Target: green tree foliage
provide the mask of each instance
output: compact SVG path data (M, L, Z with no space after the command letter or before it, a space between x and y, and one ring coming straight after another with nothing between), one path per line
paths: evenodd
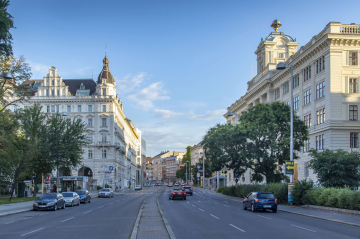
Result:
M265 177L267 183L281 181L285 177L283 173L277 169L277 165L283 165L285 161L290 159L290 107L284 103L275 101L273 102L264 104L260 103L250 108L240 116L239 124L247 138L246 146L248 163L248 167L252 169L254 173L251 180L261 182ZM298 116L294 115L293 119L294 133L294 150L300 150L303 145L303 141L308 138L308 131L303 121ZM294 159L297 157L294 153Z
M7 8L9 5L9 0L0 0L0 55L3 56L7 56L5 57L12 55L12 41L13 39L11 34L10 31L11 28L14 28L13 19L13 17L7 12Z
M181 164L184 166L176 171L176 177L181 179L185 181L186 179L186 169L188 174L187 175L189 181L190 179L190 170L189 166L191 165L191 146L188 146L186 149L186 153L183 157L181 161ZM186 165L187 163L187 167Z
M26 63L26 59L22 56L18 58L10 56L6 58L0 59L0 70L2 75L5 72L11 72L13 76L13 79L8 79L0 78L0 104L2 107L0 111L1 112L9 106L14 104L17 102L29 99L34 93L33 89L29 88L27 84L21 85L25 80L30 79L32 75L31 70L28 63Z
M311 150L309 154L313 157L310 161L310 166L314 171L320 178L319 182L322 186L327 187L344 188L342 187L357 188L360 184L360 175L359 171L360 159L360 155L358 152L354 152L350 153L341 149L337 150L332 150L326 149L322 151Z

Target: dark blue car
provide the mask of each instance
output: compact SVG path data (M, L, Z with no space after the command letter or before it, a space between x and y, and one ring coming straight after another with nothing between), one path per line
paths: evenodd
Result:
M261 209L266 212L266 208L272 210L275 214L277 211L277 200L271 192L251 192L248 196L244 198L243 205L243 209L247 211L247 208L251 208L251 211L254 212L259 209Z
M75 192L79 195L80 199L80 202L86 204L86 203L90 203L91 202L91 198L90 194L88 190L79 190Z

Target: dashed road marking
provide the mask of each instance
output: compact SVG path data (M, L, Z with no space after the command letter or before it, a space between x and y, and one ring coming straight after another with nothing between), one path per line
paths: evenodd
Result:
M222 206L229 207L231 206L225 205Z
M92 212L92 210L88 211L87 211L82 214L86 214Z
M219 218L212 214L210 214L211 216L217 219L219 219Z
M199 210L204 211L203 209L199 208Z
M195 205L191 205L194 207L195 207Z
M256 216L262 217L267 219L272 220L272 218L267 217L259 215Z
M289 225L302 229L307 230L312 232L316 232L316 231L309 229L298 226L291 224Z
M231 226L243 232L245 232L245 231L231 224L228 224Z
M24 236L37 231L44 229L46 227L42 227L42 228L37 229L33 231L23 234L20 236Z
M66 219L60 222L65 222L74 218L75 217L71 217L71 218Z

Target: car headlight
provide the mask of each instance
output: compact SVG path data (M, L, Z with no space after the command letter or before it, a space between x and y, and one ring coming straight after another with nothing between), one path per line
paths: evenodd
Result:
M33 206L38 206L38 203L34 203Z

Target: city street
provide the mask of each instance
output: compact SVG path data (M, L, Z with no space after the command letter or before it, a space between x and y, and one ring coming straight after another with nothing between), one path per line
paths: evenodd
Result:
M214 238L214 239L225 238L317 238L359 238L360 232L360 228L352 226L312 218L279 211L277 213L258 211L254 213L249 210L245 211L242 208L242 203L235 201L222 198L220 195L213 195L207 190L195 188L193 196L188 195L186 201L178 200L168 200L168 193L170 189L166 189L159 199L160 204L169 223L177 239Z
M55 211L33 211L0 217L0 239L13 238L49 238L53 239L62 238L129 238L133 229L141 204L150 193L152 193L152 188L144 188L143 190L137 191L126 190L125 193L117 194L112 198L92 198L91 203L83 204L79 206L69 207Z

